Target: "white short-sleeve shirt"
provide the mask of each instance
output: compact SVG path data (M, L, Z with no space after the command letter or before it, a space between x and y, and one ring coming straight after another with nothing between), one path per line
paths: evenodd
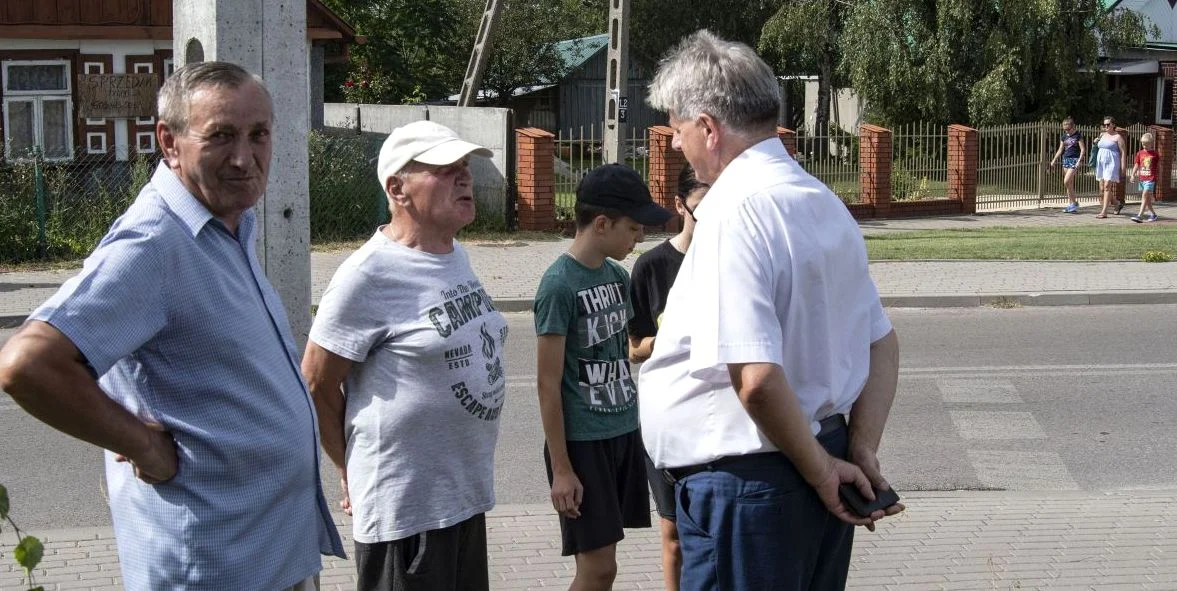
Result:
M727 364L766 362L780 365L816 435L821 418L849 411L868 378L871 344L887 335L892 329L869 273L864 242L858 226L838 197L791 158L779 140L772 137L749 148L727 166L695 213L698 221L692 242L669 297L652 356L641 368L639 379L641 427L646 446L657 467L682 467L729 456L776 450L744 410L730 381Z

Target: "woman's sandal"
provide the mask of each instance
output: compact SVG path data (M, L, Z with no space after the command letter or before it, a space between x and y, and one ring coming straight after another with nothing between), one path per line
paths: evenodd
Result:
M1095 216L1095 218L1100 219L1106 219L1107 217L1107 215L1103 214L1099 214Z

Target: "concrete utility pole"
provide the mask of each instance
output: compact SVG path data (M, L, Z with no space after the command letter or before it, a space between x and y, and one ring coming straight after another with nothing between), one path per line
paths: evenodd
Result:
M465 107L475 105L477 94L481 85L481 81L490 57L492 41L498 22L504 0L487 0L486 4L462 86L457 105Z
M628 111L628 99L626 95L628 84L629 0L611 0L610 5L608 28L608 46L606 80L606 104L603 134L603 161L607 163L625 162L625 134Z
M300 352L305 344L310 325L311 294L309 236L309 194L307 138L309 127L308 42L306 28L306 2L285 0L173 0L174 63L179 67L190 61L226 61L235 63L264 79L274 102L273 152L266 194L257 206L259 220L257 249L261 265L283 302Z

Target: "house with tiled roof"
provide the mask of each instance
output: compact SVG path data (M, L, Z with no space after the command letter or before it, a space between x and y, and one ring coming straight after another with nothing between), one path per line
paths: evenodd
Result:
M1123 90L1135 103L1141 123L1173 125L1174 81L1177 77L1177 0L1103 0L1106 10L1130 10L1144 17L1151 31L1143 47L1129 49L1107 57L1101 62L1100 67L1107 75L1110 88Z
M520 91L508 104L515 112L515 119L517 127L536 127L576 138L601 138L605 109L605 86L607 55L607 34L562 41L556 44L556 49L562 57L566 74L560 80L540 80ZM628 100L627 127L639 134L649 126L666 124L666 115L654 110L645 103L647 90L652 74L632 57L629 61L627 93L622 96Z
M140 101L148 104L151 94L173 70L172 12L173 0L0 0L0 130L5 141L1 155L5 160L19 159L40 151L46 161L79 164L128 160L138 155L155 155L154 111L130 117L98 116L88 110L95 101L80 82L88 75L137 74L154 76ZM322 119L322 63L346 58L347 44L359 41L353 28L318 0L306 0L308 60L313 125L316 109Z

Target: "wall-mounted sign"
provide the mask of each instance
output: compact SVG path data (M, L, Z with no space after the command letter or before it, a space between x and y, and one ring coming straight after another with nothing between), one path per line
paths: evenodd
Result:
M628 97L620 97L618 116L619 122L623 123L627 122L628 108Z
M121 118L148 117L156 115L156 100L159 83L157 75L149 73L134 73L132 74L103 74L78 76L79 108L78 115L84 118Z

